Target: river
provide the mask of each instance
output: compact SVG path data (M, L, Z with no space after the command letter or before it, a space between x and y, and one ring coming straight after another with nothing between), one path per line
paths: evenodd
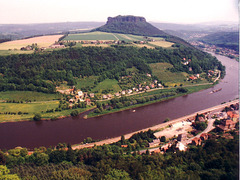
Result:
M32 149L36 147L44 146L47 147L56 145L60 142L75 144L82 142L84 138L91 137L94 139L104 139L119 136L162 123L166 118L175 119L219 104L238 98L239 91L238 90L238 62L232 59L219 55L215 55L222 63L226 68L226 77L218 84L212 88L204 90L184 96L138 108L135 108L136 112L133 113L132 110L128 110L116 113L94 118L85 119L81 116L77 117L70 117L53 121L30 122L12 122L0 124L0 149L10 149L18 146L25 147ZM223 88L219 92L210 94L211 90Z

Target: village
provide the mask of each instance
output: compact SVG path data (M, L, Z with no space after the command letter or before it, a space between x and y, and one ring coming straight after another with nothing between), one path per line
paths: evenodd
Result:
M172 124L170 123L162 130L153 134L157 137L153 142L149 143L149 147L148 151L151 153L166 153L169 149L173 150L186 151L189 146L200 146L204 145L205 141L209 139L217 139L221 137L228 139L234 139L233 134L239 135L239 104L237 100L237 103L234 103L228 106L223 109L218 109L213 111L209 111L198 115L194 117L188 118L185 120L178 122ZM196 127L196 123L206 123L207 125L206 129L202 130L198 130L194 127ZM143 150L139 153L146 153L147 150Z
M113 98L119 98L125 96L136 95L134 94L143 93L152 90L163 89L164 87L163 85L156 80L155 80L147 86L146 82L145 82L142 84L137 85L137 87L134 87L130 89L124 90L111 94L103 94L99 97L97 97L95 93L84 92L78 89L77 90L75 86L74 85L71 89L61 90L57 87L57 92L67 95L71 95L73 97L68 100L71 106L75 103L81 102L85 102L88 104L86 105L91 105L91 102L94 101L101 101L110 100ZM151 74L146 74L147 77L151 77ZM122 77L122 79L124 78L126 77Z
M169 87L165 87L162 83L157 80L155 80L151 82L146 82L146 81L128 89L113 93L103 94L99 95L92 92L84 92L79 89L77 89L74 85L71 89L67 89L63 90L58 88L60 87L56 87L56 91L62 94L69 95L72 97L68 99L70 106L75 103L81 102L85 102L88 104L86 105L91 105L92 100L93 101L103 101L110 100L114 98L119 98L121 97L135 95L141 93L148 92L161 89L167 88ZM216 70L209 70L207 74L208 78L212 78L214 82L220 78L220 71ZM194 74L187 77L186 80L187 81L193 82L199 79L202 79L200 74ZM131 78L131 76L122 76L119 81L120 82L122 80ZM146 77L150 78L153 76L147 72ZM190 60L186 62L190 62L192 60Z
M199 41L195 41L191 42L191 45L202 48L205 51L211 52L225 56L232 58L240 59L239 58L239 53L237 51L230 49L226 48L218 47L214 45L209 45Z

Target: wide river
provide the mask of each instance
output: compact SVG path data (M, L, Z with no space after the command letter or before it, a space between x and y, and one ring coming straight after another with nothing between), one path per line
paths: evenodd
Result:
M239 91L238 90L238 62L223 56L215 55L226 67L226 75L224 79L219 82L215 87L181 97L176 98L142 107L136 108L136 112L134 113L130 110L120 112L99 117L84 119L80 116L75 118L70 117L53 121L30 122L13 122L0 124L0 149L10 149L18 146L25 147L32 149L36 147L44 146L47 147L56 145L60 142L75 144L82 142L84 138L91 137L94 139L103 139L115 137L159 124L163 122L166 118L175 119L219 104L238 98ZM214 89L218 89L222 88L220 92L209 94Z

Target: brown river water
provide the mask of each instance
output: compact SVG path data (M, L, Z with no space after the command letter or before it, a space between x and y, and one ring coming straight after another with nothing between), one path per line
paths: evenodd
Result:
M31 121L19 122L0 123L0 149L10 149L18 146L25 147L32 149L35 147L45 146L46 147L57 145L59 143L67 143L76 144L82 142L85 138L90 137L94 139L105 139L115 137L159 124L163 122L166 118L175 119L219 104L238 98L239 93L238 78L238 62L223 56L215 55L226 67L226 77L218 84L212 88L208 89L181 97L179 97L169 100L149 105L143 107L135 108L136 112L132 112L132 110L128 110L95 118L84 119L82 114L78 117L69 117L53 121L29 122ZM221 91L214 93L209 93L213 90L219 89L222 88Z

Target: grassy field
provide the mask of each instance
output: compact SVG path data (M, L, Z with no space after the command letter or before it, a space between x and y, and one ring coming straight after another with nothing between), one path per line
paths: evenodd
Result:
M0 122L18 121L23 120L32 120L33 117L35 113L40 113L43 119L47 119L56 118L62 116L69 116L72 111L72 109L67 110L63 110L60 112L52 112L46 113L47 110L49 110L57 108L60 102L56 99L59 99L63 96L60 94L48 94L36 92L24 91L10 91L8 92L0 92ZM7 100L23 101L23 103L6 103ZM88 108L78 109L79 113L87 110L93 107L86 107ZM25 100L31 100L31 102L26 103ZM12 113L17 113L14 115L10 113Z
M47 47L54 43L54 42L60 40L58 39L64 35L50 35L48 36L43 36L31 38L19 40L5 42L0 44L0 50L18 49L19 51L22 47L26 47L28 45L32 45L33 43L37 43L39 47Z
M111 33L99 32L89 32L89 33L73 34L68 35L67 37L62 40L67 41L69 40L71 41L80 40L119 40L114 36L115 35Z
M0 100L4 101L9 100L22 101L31 100L32 102L37 101L48 101L60 99L63 96L60 94L48 94L39 92L27 91L8 91L4 92L0 92Z
M152 46L150 45L152 44L133 44L136 46L140 48L146 47L146 48L150 49L154 49L156 47Z
M54 109L58 107L59 103L59 101L45 101L47 102L21 103L0 103L0 113L1 111L0 118L0 122L7 121L15 121L25 119L29 119L33 117L35 113L41 113L43 110L44 112L49 109ZM16 115L4 114L2 114L6 112L13 112L18 114ZM25 113L29 113L28 114L24 114L18 115L19 112Z
M153 75L157 76L159 79L160 80L168 86L175 86L175 85L179 86L180 84L185 85L192 85L194 84L190 81L186 81L187 77L191 76L188 73L184 72L178 72L172 73L172 72L168 70L168 68L172 68L174 66L169 63L152 63L154 64L150 64L151 70L152 68ZM208 81L204 79L202 80L199 79L197 83L201 84L204 83L209 83Z
M166 69L174 67L169 63L153 63L155 64L150 64L150 66L153 72L153 75L157 76L159 79L160 80L167 85L178 83L183 83L187 78L187 76L188 74L184 72L173 73Z
M128 34L111 33L101 32L88 32L90 33L71 34L70 34L65 38L62 40L67 41L80 41L89 40L87 41L96 40L108 40L113 41L118 40L127 42L140 41L146 41L146 39L144 36L140 36ZM155 42L149 42L149 44L143 44L145 45L138 44L134 44L134 46L141 47L154 48L158 46L159 47L167 48L171 47L174 43L168 42L163 39L164 38L156 37L148 37L155 40ZM85 44L82 46L101 46L103 45ZM106 45L102 47L106 47L110 45Z
M101 82L93 89L92 88L92 92L96 92L97 90L100 94L103 90L110 90L110 92L117 92L121 90L121 89L118 84L118 81L117 80L107 79Z
M34 50L28 51L14 50L0 50L0 56L5 56L13 54L31 54L35 51L32 51Z

